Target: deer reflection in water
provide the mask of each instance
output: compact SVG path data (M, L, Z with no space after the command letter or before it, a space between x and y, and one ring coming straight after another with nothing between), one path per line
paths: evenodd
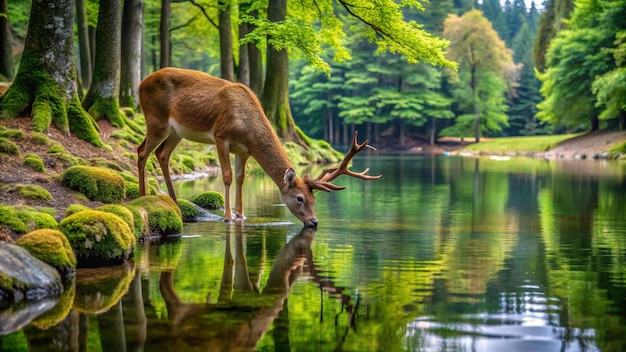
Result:
M160 349L186 351L196 349L206 351L253 351L273 322L277 321L274 328L275 347L282 343L288 344L288 322L279 324L278 321L287 319L287 298L291 287L299 277L309 275L313 281L318 283L320 290L340 298L342 302L342 312L347 312L351 328L355 328L354 315L358 298L354 305L349 295L343 294L343 289L334 285L331 281L317 276L312 255L311 244L317 229L305 227L285 244L278 254L270 272L265 287L260 291L258 280L252 280L249 272L244 253L244 243L243 224L235 224L235 257L231 252L231 227L227 227L224 264L220 292L216 303L211 303L211 297L207 297L207 303L183 303L173 287L173 271L163 271L160 276L160 291L166 303L169 329L164 329L167 333L167 337L160 341L149 339L148 343L160 343ZM349 330L349 326L342 335L342 341Z

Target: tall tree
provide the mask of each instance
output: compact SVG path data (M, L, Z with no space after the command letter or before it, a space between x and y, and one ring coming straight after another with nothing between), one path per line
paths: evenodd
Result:
M120 71L121 32L122 0L111 0L107 1L100 1L96 37L96 59L94 63L94 73L91 85L83 100L83 106L96 121L102 118L109 120L114 127L121 127L125 125L124 118L119 107Z
M30 21L23 54L17 74L11 86L0 101L0 119L17 117L30 109L32 118L32 127L34 131L46 131L52 123L66 133L73 132L80 138L99 146L103 145L99 137L97 124L85 111L80 104L75 83L77 77L73 57L73 24L74 0L34 0L32 4L30 18L37 21ZM49 28L56 28L52 32Z
M76 0L76 17L78 40L80 70L80 74L82 89L88 89L91 83L92 71L91 50L89 36L89 30L87 12L86 0Z
M218 0L219 22L220 59L221 71L221 77L230 81L235 81L232 34L231 21L230 19L231 15L231 5L230 1Z
M566 22L565 20L569 18L571 12L574 7L574 0L547 0L544 11L541 16L539 21L537 33L537 38L534 45L533 55L533 59L537 68L542 72L546 66L546 55L549 46L552 40L555 36L557 32L566 27Z
M161 54L160 57L160 68L171 66L170 34L171 3L170 0L161 0L160 25L159 29L160 47Z
M506 78L516 71L511 51L507 49L504 42L493 29L490 22L485 18L480 10L473 10L461 16L451 15L444 23L444 37L450 40L451 44L448 53L450 58L459 62L459 79L461 91L468 87L468 92L462 95L466 101L471 101L472 110L465 112L462 119L458 120L457 124L467 127L470 117L473 121L473 128L476 141L480 140L481 130L497 131L507 122L504 114L503 99L507 89Z
M6 0L0 0L0 79L3 78L7 80L11 80L14 74L13 67L13 57L11 43L12 43L11 28L8 13L7 4Z
M141 77L141 62L143 38L143 0L124 0L122 20L121 45L121 65L120 98L120 105L136 109L139 102L138 91L138 87Z

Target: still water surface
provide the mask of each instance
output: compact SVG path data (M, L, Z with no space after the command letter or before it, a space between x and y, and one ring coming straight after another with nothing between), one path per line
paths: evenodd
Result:
M348 186L344 191L317 194L316 210L320 224L317 230L304 229L280 202L276 188L269 178L251 175L246 181L246 222L228 225L219 220L185 224L183 238L166 243L139 246L132 264L114 269L81 271L75 289L53 309L26 327L1 339L2 346L21 346L31 351L232 351L626 351L626 163L524 159L499 160L446 157L389 156L355 159L353 170L371 167L371 174L383 173L383 179L371 182L341 176L335 183ZM178 197L187 198L206 189L222 191L221 178L176 182Z

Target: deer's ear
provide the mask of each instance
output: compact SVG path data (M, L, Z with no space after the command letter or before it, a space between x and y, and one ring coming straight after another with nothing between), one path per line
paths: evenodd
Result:
M295 185L296 181L296 175L295 171L291 168L287 168L284 175L284 181L285 185L289 187L293 187Z

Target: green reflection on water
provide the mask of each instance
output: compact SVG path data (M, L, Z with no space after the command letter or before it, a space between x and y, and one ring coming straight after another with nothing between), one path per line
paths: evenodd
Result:
M295 218L281 205L277 190L269 178L252 175L247 178L244 205L249 221L228 225L220 221L186 224L182 240L139 248L134 258L136 271L124 300L105 313L88 315L88 327L77 340L100 347L125 345L127 350L259 350L328 351L517 350L549 351L564 350L626 351L626 164L591 161L566 162L531 159L505 160L400 156L356 159L353 169L371 168L373 173L383 172L383 178L372 183L340 176L335 183L347 186L345 191L317 194L316 212L321 224L315 234L301 229ZM177 192L182 199L206 190L222 191L221 178L177 182ZM29 326L25 337L34 336ZM124 335L123 345L115 336ZM79 284L76 295L83 298ZM81 326L75 322L66 328Z

